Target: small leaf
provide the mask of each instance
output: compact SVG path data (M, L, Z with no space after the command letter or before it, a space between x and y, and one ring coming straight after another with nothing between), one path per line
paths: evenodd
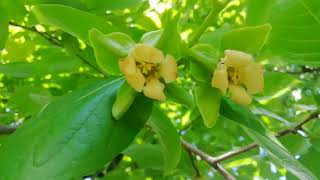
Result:
M222 41L221 47L223 50L228 49L238 50L253 54L259 53L262 48L265 44L267 40L271 30L271 25L269 24L264 24L264 25L248 27L245 27L232 30L224 35Z
M198 84L198 85L195 90L195 100L198 108L206 126L209 128L213 126L216 122L218 118L219 114L220 105L221 97L221 93L218 89L214 88L207 84Z
M148 32L144 34L143 35L140 40L140 42L147 44L151 46L155 47L160 39L162 34L163 34L163 29L161 30L159 30Z
M182 104L188 107L188 108L192 108L194 105L193 98L189 92L185 89L176 83L170 83L172 84L167 84L165 88L165 94L168 100L173 102Z
M106 35L105 35L96 29L92 29L89 33L89 38L94 50L97 63L100 67L102 69L108 73L111 74L115 75L120 74L119 66L118 65L118 61L120 58L119 54L120 54L125 57L125 47L130 48L127 43L123 46L118 42L111 39ZM114 44L116 44L117 49L116 50ZM130 49L127 49L128 53Z
M195 61L191 61L190 64L190 70L192 75L196 80L200 82L207 83L211 82L212 73L214 72L209 71L205 66L200 63Z
M27 179L79 179L86 175L93 173L102 168L109 161L124 150L131 142L144 125L150 114L152 109L152 101L142 96L138 96L129 110L120 121L115 121L112 117L111 109L115 99L116 92L123 80L113 78L113 79L97 81L84 88L75 91L49 104L40 112L30 120L22 125L14 134L8 137L1 143L0 150L0 161L5 163L0 164L1 173L0 178L9 180L29 178ZM142 109L144 113L136 113Z
M172 55L177 59L179 59L186 48L181 39L180 34L178 30L177 23L179 19L180 15L178 14L174 14L174 13L170 11L165 13L164 18L165 16L165 25L164 29L148 32L143 35L140 41L140 42L145 43L160 49L166 54L168 54Z
M219 61L218 56L218 52L213 46L206 44L197 44L190 49L189 53L191 57L192 57L198 62L205 66L209 71L213 72L216 66L216 65Z
M177 24L181 14L176 12L168 10L170 11L165 12L164 17L164 29L162 34L161 32L161 38L160 36L158 43L157 41L156 47L162 50L165 54L169 54L173 55L177 60L181 57L185 47L181 39Z
M164 170L165 174L171 174L173 171L177 166L180 160L181 152L180 136L168 117L163 113L160 108L156 107L154 107L151 115L148 122L154 131L158 134L160 142L162 146L164 159Z
M54 4L45 4L41 5L33 6L32 11L35 16L41 24L55 26L64 31L84 41L89 44L88 31L93 28L97 28L104 33L109 33L115 31L115 28L107 21L95 15L66 6Z
M132 104L137 94L137 92L125 81L121 86L118 91L116 96L116 100L112 108L112 114L115 119L118 120L125 114Z
M119 32L115 32L109 34L103 35L103 39L100 39L106 47L108 49L115 54L119 56L127 56L132 48L135 46L135 42L134 41L129 35ZM98 36L103 34L96 29L93 29L89 31L91 37L92 36Z

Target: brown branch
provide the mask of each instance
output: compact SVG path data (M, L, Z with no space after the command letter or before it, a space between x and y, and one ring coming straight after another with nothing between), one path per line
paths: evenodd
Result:
M227 180L235 180L237 179L233 176L220 165L218 163L214 165L213 165L216 170Z
M211 162L218 163L225 160L238 155L248 151L257 147L258 147L258 144L253 143L251 144L250 144L246 146L242 147L239 149L230 151L223 154L219 156L213 158Z
M9 126L4 125L0 126L0 135L11 134L14 132L15 132L15 131L17 127L15 126Z
M235 180L235 178L227 171L221 166L218 163L214 162L214 158L201 150L193 146L184 140L181 140L181 143L184 148L188 151L191 152L196 155L200 156L202 160L206 161L209 164L215 169L227 180Z
M33 32L39 35L49 42L50 43L61 48L64 48L63 44L58 39L47 33L42 32L38 31L35 27L30 27L15 23L16 22L9 22L10 25L22 28L29 31ZM90 61L83 57L79 54L75 54L75 56L79 58L83 63L87 65L92 69L106 76L107 76L107 74L97 67L91 63L90 62Z
M192 150L192 152L200 157L211 165L217 164L221 162L222 161L226 160L238 155L249 151L259 146L257 145L259 144L253 143L248 145L240 148L236 150L230 151L223 154L215 157L211 156L204 152L194 147L188 143L186 141L182 140L182 145L186 148ZM319 114L320 112L314 112L311 114L305 119L292 128L290 128L283 130L279 132L274 136L279 137L280 137L293 133L297 133L297 131L302 129L303 125L309 122L314 119L319 118Z

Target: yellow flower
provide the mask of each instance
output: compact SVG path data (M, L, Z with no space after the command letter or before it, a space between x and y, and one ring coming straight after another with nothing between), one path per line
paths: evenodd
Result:
M228 88L231 95L231 99L237 103L243 105L249 105L252 100L251 94L254 94L262 91L264 87L263 68L260 64L254 62L252 56L243 52L232 50L225 50L225 57L221 61L217 67L213 74L212 83L211 81L212 86L218 88L224 95Z
M145 44L137 44L131 51L127 57L119 61L119 66L121 71L124 75L129 84L138 92L143 92L148 97L159 100L165 100L166 98L163 91L165 86L160 80L162 77L165 83L170 83L176 80L177 68L176 60L172 56L168 55L164 56L164 54L159 49L149 46Z

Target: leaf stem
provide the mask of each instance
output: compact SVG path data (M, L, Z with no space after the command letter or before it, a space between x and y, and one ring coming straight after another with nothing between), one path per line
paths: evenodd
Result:
M226 6L231 0L227 0L226 2L221 4L214 0L213 2L213 6L208 15L203 22L200 27L196 32L194 36L191 39L188 45L188 47L191 47L196 44L201 36L212 22L215 18L216 19L219 14Z

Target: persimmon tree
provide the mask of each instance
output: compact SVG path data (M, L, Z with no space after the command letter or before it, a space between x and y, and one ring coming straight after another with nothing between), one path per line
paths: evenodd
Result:
M313 0L152 0L1 0L0 5L0 47L1 51L0 78L0 180L63 179L256 179L318 179L320 175L319 167L320 143L319 125L320 77L320 2Z

